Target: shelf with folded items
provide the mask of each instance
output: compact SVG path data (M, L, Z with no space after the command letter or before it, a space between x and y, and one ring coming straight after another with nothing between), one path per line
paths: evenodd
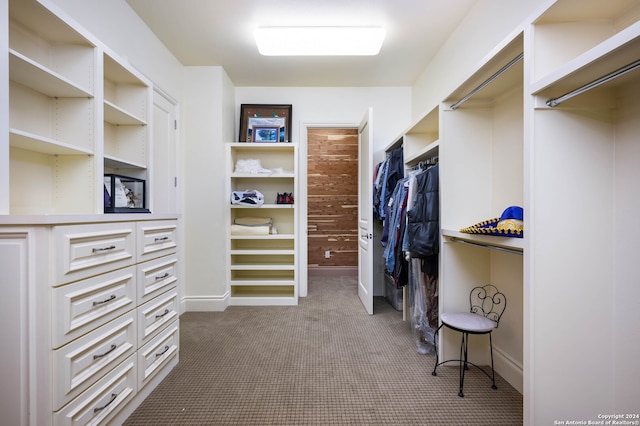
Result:
M228 233L227 278L231 305L296 305L298 295L298 210L294 201L297 191L297 144L245 143L228 143L227 148L227 172Z

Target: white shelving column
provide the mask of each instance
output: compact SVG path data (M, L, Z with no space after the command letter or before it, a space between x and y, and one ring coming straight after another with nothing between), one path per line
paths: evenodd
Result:
M296 143L229 143L227 147L228 181L226 202L229 206L228 223L228 267L227 278L230 294L230 305L296 305L298 300L298 249L298 210L295 204L276 204L277 193L292 193L295 199L297 192L298 160L298 148ZM270 218L273 224L268 234L256 235L231 233L231 226L236 219L247 217ZM231 204L231 191L242 191L256 189L265 195L265 203L259 207ZM245 173L236 171L235 166L239 160L259 160L262 168L271 170L271 173Z

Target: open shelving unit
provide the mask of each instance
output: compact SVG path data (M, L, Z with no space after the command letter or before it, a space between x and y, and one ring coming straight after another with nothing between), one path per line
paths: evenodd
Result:
M10 195L3 198L0 210L6 214L103 214L103 173L122 174L141 179L149 180L150 127L148 123L152 106L152 85L144 77L71 21L62 18L47 7L33 0L9 1L9 136L8 151L10 174L1 191Z
M276 204L277 193L297 193L298 148L295 143L228 143L227 148L228 179L227 194L229 231L228 236L228 279L231 305L297 305L298 291L298 210L295 204ZM243 217L271 218L273 224L268 234L257 235L251 234L231 234L231 225L238 218ZM264 195L265 203L258 207L234 204L230 203L232 191L241 191L256 189ZM235 167L239 160L259 160L264 172L260 173L236 172Z
M10 3L9 38L9 160L10 170L9 181L1 184L8 185L9 201L1 210L15 214L87 213L93 213L97 204L93 183L97 176L95 135L97 110L95 96L97 46L95 42L46 9L30 1Z

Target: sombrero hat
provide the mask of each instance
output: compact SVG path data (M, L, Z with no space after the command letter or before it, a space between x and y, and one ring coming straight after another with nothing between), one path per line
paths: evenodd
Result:
M499 236L517 237L522 238L524 229L523 224L523 207L511 206L504 210L504 211L500 217L484 221L468 227L461 229L460 232L474 234L481 234Z

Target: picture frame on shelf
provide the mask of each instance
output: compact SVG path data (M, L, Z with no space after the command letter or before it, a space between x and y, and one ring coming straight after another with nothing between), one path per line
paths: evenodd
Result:
M272 105L266 104L241 104L239 139L240 142L263 142L280 143L291 142L291 128L292 104L286 104ZM276 135L276 139L270 139L268 140L263 137L268 134L270 138ZM256 136L256 130L260 129L261 135ZM278 130L274 133L272 129Z
M273 143L280 142L280 134L281 126L274 127L268 126L254 126L252 130L253 138L253 142L269 143Z

